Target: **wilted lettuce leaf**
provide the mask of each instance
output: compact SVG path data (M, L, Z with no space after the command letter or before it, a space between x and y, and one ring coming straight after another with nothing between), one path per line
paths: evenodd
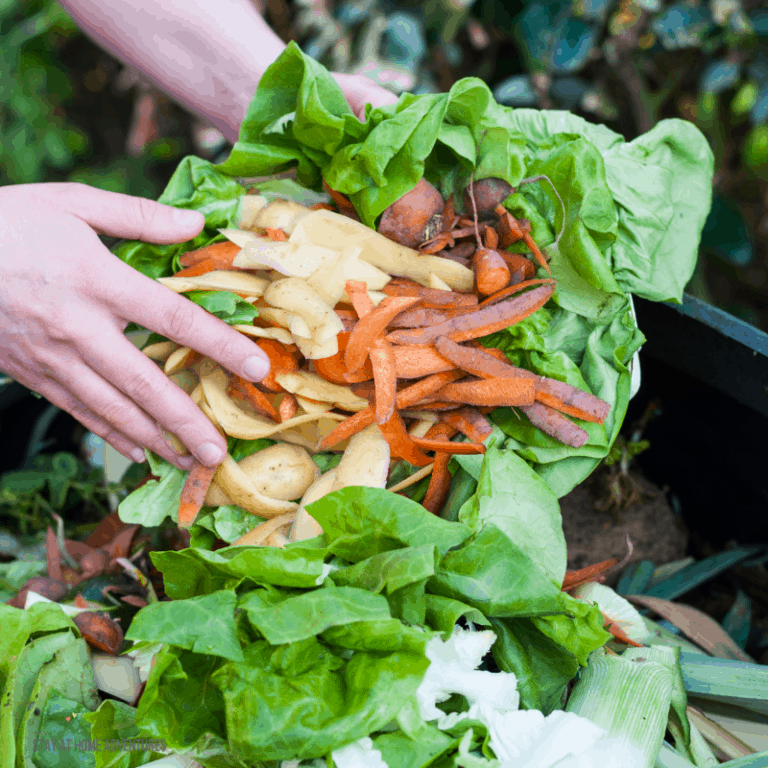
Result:
M265 641L258 641L245 649L246 663L226 662L212 677L212 682L222 691L226 705L226 725L231 747L251 761L319 757L342 745L380 729L393 719L405 701L414 695L429 663L423 653L408 652L356 651L348 661L329 653L328 648L314 638L287 646L299 646L300 653L292 654L290 665L280 661L285 646L271 646Z
M581 665L586 665L589 654L606 643L610 638L609 633L603 629L604 620L597 605L585 603L572 597L566 593L562 593L562 602L569 615L542 616L534 618L533 622L540 631L574 654Z
M3 768L13 766L15 757L16 733L39 674L44 665L52 660L56 652L72 642L75 636L69 631L54 632L37 638L25 645L30 635L17 624L20 633L14 637L14 629L3 634L12 636L17 645L4 661L8 671L3 681L2 701L0 705L0 742L5 746L3 758L6 762L0 762ZM4 619L13 620L13 612L21 617L32 612L4 606L0 614ZM63 612L56 606L47 603L49 608L64 616Z
M85 639L70 637L70 642L53 652L52 660L45 663L40 670L21 718L16 738L17 762L20 753L28 758L33 755L40 739L60 741L61 737L66 735L67 727L66 715L73 717L73 713L62 713L62 706L73 705L78 714L95 710L100 701L95 687L89 652ZM72 726L73 738L87 737L89 726L83 723ZM93 766L92 754L88 765Z
M557 584L561 585L565 573L567 554L559 506L556 498L546 483L529 467L527 463L512 451L502 451L494 446L486 451L476 493L461 509L459 519L475 531L487 523L492 523L504 533L537 565Z
M538 630L532 619L528 618L491 619L492 628L498 638L492 648L493 656L501 670L514 673L518 681L517 688L521 697L521 707L528 709L537 709L547 713L561 706L561 697L567 684L577 673L579 666L578 660L570 651Z
M247 601L243 605L252 624L270 644L275 645L294 642L316 636L325 630L336 626L372 620L389 619L390 615L386 599L362 589L351 587L340 587L311 591L282 601L278 604L256 610L250 609Z
M178 519L178 510L181 493L188 473L147 451L151 471L154 475L159 476L161 480L150 480L127 496L119 505L120 520L124 522L140 524L148 527L161 525L166 517L170 517L175 523Z
M459 548L447 553L441 560L436 575L427 583L430 592L457 600L479 610L486 616L533 616L560 613L564 612L560 589L539 566L503 532L494 523L487 523L475 536Z
M166 592L173 600L198 596L233 587L247 577L258 582L287 587L310 588L320 585L325 573L324 562L329 553L324 549L303 547L285 548L238 546L215 551L189 549L181 551L152 552L150 556L154 564L162 572Z
M426 597L426 621L429 626L443 633L443 639L447 640L450 636L456 623L462 617L482 626L490 626L490 621L478 610L457 600L429 593Z
M107 699L103 701L96 711L84 715L82 719L91 724L89 738L100 741L102 749L94 752L95 760L95 768L136 768L161 757L159 753L139 749L131 750L114 750L103 749L107 740L147 739L155 740L151 737L142 733L135 724L136 709L123 701Z
M169 747L179 749L192 746L201 738L209 735L225 740L224 703L220 690L209 682L214 671L227 661L218 656L196 653L170 645L164 645L156 656L153 667L139 702L135 725L150 738L164 739Z
M217 590L211 594L150 604L136 614L126 634L126 639L147 642L165 642L200 654L204 653L238 661L242 660L243 656L236 635L234 616L236 598L234 590Z
M388 595L406 586L423 581L435 573L436 548L430 544L393 550L375 555L354 565L335 571L332 576L333 582L338 586L354 586L375 593L384 592Z
M464 541L471 533L466 526L441 520L425 510L421 505L383 489L356 487L350 487L332 493L309 505L307 510L322 526L329 551L351 562L358 562L379 553L408 546L418 546L433 544L441 554Z

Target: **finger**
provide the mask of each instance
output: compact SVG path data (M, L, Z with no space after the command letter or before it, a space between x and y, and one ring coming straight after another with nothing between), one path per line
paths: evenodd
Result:
M82 403L88 403L88 409L111 429L124 435L136 445L145 447L181 469L188 469L192 462L192 457L178 455L162 436L157 423L136 403L141 401L132 400L74 354L67 358L60 348L47 367L56 381ZM224 441L201 412L200 417L215 433L219 443ZM180 389L176 388L182 398L188 398ZM135 351L134 346L121 337ZM194 409L196 405L189 400Z
M162 244L178 243L194 238L204 227L204 217L200 212L174 208L144 198L106 191L78 183L50 183L35 185L35 194L42 194L63 213L69 213L84 221L102 234L118 237Z
M214 360L231 372L239 375L250 381L260 381L269 371L269 359L256 343L189 300L171 291L161 284L148 278L116 259L115 269L109 272L110 284L103 284L104 273L92 277L92 289L117 315L163 335L181 345L189 347ZM99 372L110 381L121 381L123 376L117 377L117 368L109 368ZM143 370L148 374L149 369L158 370L139 353L144 360ZM134 354L134 362L139 358Z
M368 102L375 108L381 106L396 103L399 97L382 87L363 75L352 75L341 73L332 73L333 77L337 81L353 111L360 120L365 120L365 107Z
M49 379L37 383L37 387L32 387L52 403L68 413L90 431L107 442L125 457L137 463L143 463L146 459L143 449L138 444L131 440L98 417L78 399L57 383Z
M120 421L114 416L108 420L119 425L135 419L135 432L124 428L127 434L148 446L147 439L162 439L155 422L176 436L205 466L217 466L228 451L226 441L190 397L166 376L164 372L115 329L106 329L102 323L103 330L98 337L78 337L74 343L82 358L98 376L76 380L80 386L88 388L88 397L82 394L88 403L93 402L96 413L119 411ZM103 385L110 382L116 389L100 407L92 398L105 397ZM140 425L136 413L146 414Z

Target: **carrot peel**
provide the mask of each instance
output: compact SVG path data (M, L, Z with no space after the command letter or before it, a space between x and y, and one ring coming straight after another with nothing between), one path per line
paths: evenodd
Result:
M356 372L363 364L370 350L372 341L382 335L391 320L403 311L409 309L421 301L420 297L386 297L380 305L363 316L350 334L345 353L345 362L350 373Z
M216 470L216 467L207 467L196 461L191 468L180 497L178 523L180 528L189 528L194 522L202 506Z

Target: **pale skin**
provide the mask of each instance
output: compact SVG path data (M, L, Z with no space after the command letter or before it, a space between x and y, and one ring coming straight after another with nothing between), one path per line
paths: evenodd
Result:
M254 342L187 300L121 262L99 241L98 234L162 244L188 241L202 231L203 215L192 211L179 218L173 208L139 198L92 189L84 185L51 183L0 187L0 241L3 245L0 279L0 370L61 407L127 457L143 462L146 447L182 469L189 469L194 457L209 467L219 464L226 452L226 441L193 402L122 334L130 321L197 350L250 381L259 381L269 370L268 360ZM64 0L63 4L87 33L118 57L142 70L157 86L218 127L233 142L261 75L285 47L247 0L148 0L136 5L125 0ZM364 77L334 74L358 117L367 101L375 106L396 102L396 97ZM161 428L178 436L192 455L178 456L163 437Z

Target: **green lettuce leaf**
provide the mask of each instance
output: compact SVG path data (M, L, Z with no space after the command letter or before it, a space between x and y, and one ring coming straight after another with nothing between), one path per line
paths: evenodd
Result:
M566 593L562 593L562 603L568 615L544 616L533 618L533 622L540 631L571 652L582 666L586 666L588 655L598 648L602 647L611 636L603 627L605 622L597 605L591 605L575 599Z
M4 746L0 759L1 768L14 768L16 752L16 734L26 707L41 670L44 665L52 661L56 652L73 642L75 636L69 631L55 632L39 637L25 645L29 635L20 630L20 645L8 659L8 672L5 679L0 707L0 741ZM13 611L23 616L32 612L13 608L6 606L1 607L8 610L0 613L9 615ZM56 606L49 606L63 616L63 612ZM3 634L15 634L12 630Z
M397 549L375 555L354 565L335 571L332 575L333 583L338 586L351 586L377 593L384 592L388 595L407 586L424 581L435 574L436 550L433 545L427 544L422 546L414 546L403 549Z
M243 324L250 325L258 315L258 311L254 306L230 291L190 291L183 294L188 299L229 324Z
M486 451L476 493L460 510L459 519L474 530L478 530L488 523L492 523L505 534L538 566L558 585L562 585L566 567L567 554L559 506L556 498L545 481L532 470L527 463L512 451L502 451L494 446Z
M564 647L541 632L530 618L491 619L492 628L497 637L492 649L493 656L502 671L515 673L522 708L542 710L545 714L562 707L562 698L566 685L578 673L579 663L575 656Z
M271 645L291 643L313 637L332 627L359 622L391 618L386 598L355 587L339 587L331 589L319 589L295 596L268 607L251 608L248 599L241 603L251 623Z
M271 646L265 641L257 641L245 649L246 663L227 662L212 675L212 682L222 691L226 708L226 726L230 744L235 752L252 761L320 757L341 746L382 728L395 717L405 701L413 697L429 664L424 654L405 651L355 651L346 663L317 640L312 638L286 646ZM288 659L283 658L290 648Z
M168 516L174 522L178 522L178 509L181 493L188 473L174 466L146 450L147 456L152 474L159 476L161 480L150 480L127 496L118 506L121 521L132 524L140 524L147 527L160 526Z
M184 749L192 746L205 737L213 737L226 741L224 702L221 692L211 681L212 674L224 664L233 664L217 656L196 653L169 645L164 645L157 655L136 712L135 724L148 738L165 739L168 746L174 749Z
M389 550L410 546L416 547L433 544L441 554L467 539L471 532L466 526L441 520L428 512L419 504L382 489L358 487L350 487L332 493L309 505L307 510L322 526L329 551L351 562L357 562Z
M173 599L182 599L211 594L219 590L233 588L244 579L249 578L259 583L285 587L312 588L321 584L328 570L323 564L329 553L323 548L294 547L283 549L268 547L237 546L215 551L188 549L180 551L151 552L150 556L154 565L162 572L167 595Z
M99 699L94 681L89 652L85 640L70 636L68 643L54 651L51 660L43 663L21 717L16 738L17 765L19 754L32 759L43 741L57 741L71 734L72 739L88 738L90 731L89 723L77 719L78 714L93 711L98 707ZM47 761L52 755L43 748L37 756ZM94 765L92 753L88 763L79 763L77 768ZM63 712L61 708L72 705L73 709L69 712ZM68 715L72 720L64 720Z
M236 635L234 616L236 597L234 590L218 590L211 594L150 604L136 614L126 634L126 639L147 642L164 642L192 651L239 661L244 659Z
M560 589L542 569L495 524L487 523L474 537L457 549L447 553L441 560L436 574L427 584L429 592L460 601L480 611L486 616L535 616L565 612Z
M482 626L490 626L490 621L478 610L457 600L429 593L426 597L426 621L429 626L443 633L443 639L448 640L453 631L454 626L460 618L464 618Z
M690 122L678 119L662 120L652 130L630 142L603 126L593 124L566 112L517 109L508 111L513 127L527 137L529 150L536 153L555 136L565 134L583 137L601 153L604 167L604 178L611 195L618 220L615 241L605 254L616 282L625 293L633 293L654 301L681 301L683 288L690 279L695 264L701 232L711 206L714 158L704 135ZM529 175L536 175L530 167Z
M123 701L107 699L103 701L96 711L85 715L81 718L90 724L90 739L99 742L102 748L94 752L95 760L95 768L137 768L161 757L160 753L141 749L127 750L106 749L108 742L132 739L153 739L142 733L135 724L136 709Z

